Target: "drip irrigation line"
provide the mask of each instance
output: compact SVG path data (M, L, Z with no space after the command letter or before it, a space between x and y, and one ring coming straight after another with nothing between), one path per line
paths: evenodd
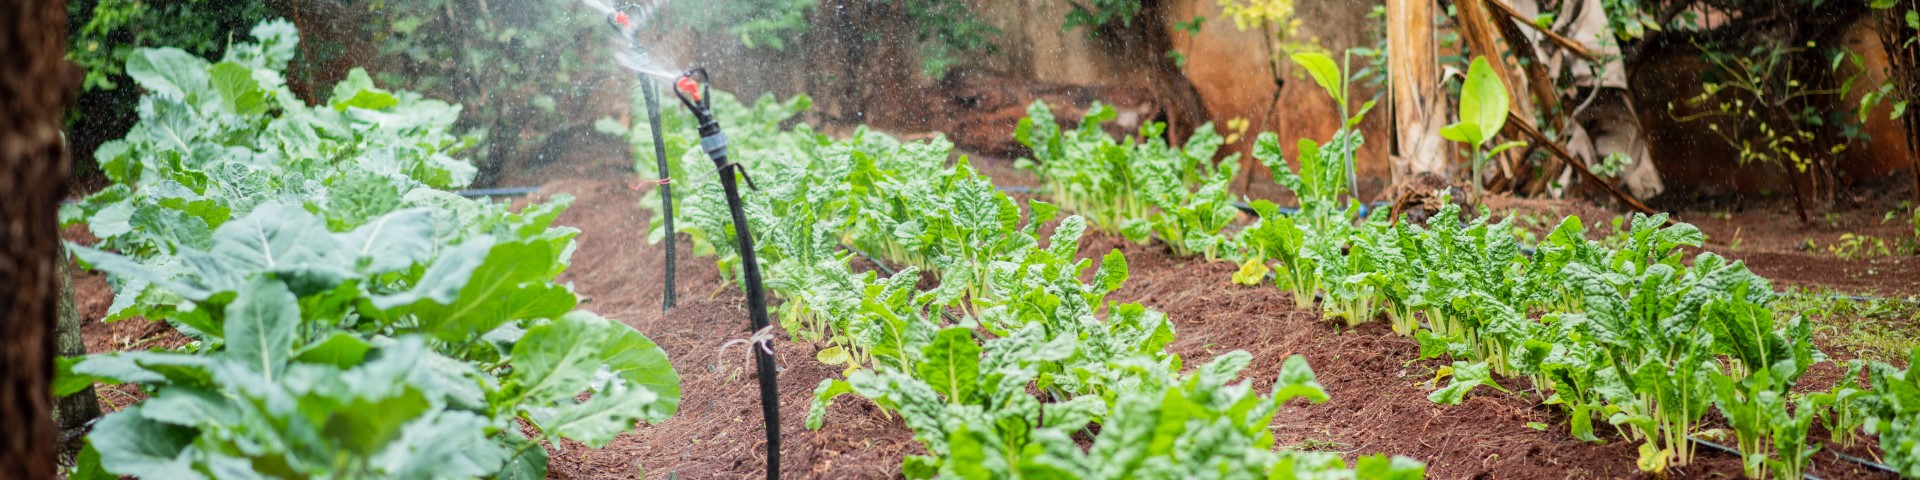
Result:
M664 282L662 304L663 312L673 309L676 303L676 248L674 236L675 231L672 186L670 182L660 182L659 187L661 194L661 208L666 235L665 244L663 278ZM658 179L670 179L669 167L666 158L657 88L656 84L648 79L642 78L642 87L658 169Z
M1842 459L1893 474L1900 476L1901 472L1893 467L1882 463L1834 451L1833 454Z
M473 198L480 197L511 196L522 196L529 195L538 191L541 187L513 187L509 188L494 188L462 190L453 192L463 197Z
M1689 435L1687 439L1696 444L1708 447L1710 449L1733 455L1738 458L1741 458L1744 464L1744 455L1739 450ZM1803 480L1822 480L1821 478L1808 473L1803 472L1802 475Z

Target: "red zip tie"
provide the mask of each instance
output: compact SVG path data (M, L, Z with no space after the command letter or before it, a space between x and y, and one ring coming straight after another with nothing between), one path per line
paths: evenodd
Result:
M627 187L631 190L640 190L643 186L650 185L667 185L673 183L669 177L657 180L652 180L628 182Z

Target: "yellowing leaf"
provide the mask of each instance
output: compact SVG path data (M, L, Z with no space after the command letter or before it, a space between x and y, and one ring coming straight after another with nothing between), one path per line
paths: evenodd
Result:
M1243 263L1239 269L1232 277L1232 281L1237 284L1244 285L1258 285L1271 270L1258 258L1250 258L1247 262Z
M816 356L819 361L825 364L832 365L839 365L849 363L851 357L842 346L834 346L819 351Z

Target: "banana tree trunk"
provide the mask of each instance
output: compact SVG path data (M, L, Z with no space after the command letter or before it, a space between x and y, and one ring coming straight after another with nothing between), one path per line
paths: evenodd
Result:
M1452 150L1439 132L1451 116L1447 97L1440 84L1435 47L1434 0L1388 0L1387 5L1392 117L1394 122L1394 152L1390 170L1395 191L1421 183L1415 179L1425 177L1440 180L1439 184L1447 183ZM1395 192L1395 197L1415 192Z

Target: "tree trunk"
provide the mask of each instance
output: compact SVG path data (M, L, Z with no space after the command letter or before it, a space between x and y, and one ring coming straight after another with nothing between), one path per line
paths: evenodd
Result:
M1144 67L1139 71L1146 76L1146 86L1157 101L1161 103L1168 125L1168 139L1176 145L1181 144L1197 128L1211 119L1205 103L1194 85L1166 53L1174 49L1165 12L1167 4L1160 0L1142 0L1138 15L1129 21L1113 21L1099 28L1097 36L1098 43L1129 64Z
M71 104L80 74L65 58L67 22L64 2L45 0L10 0L0 3L0 53L0 104L0 199L0 264L0 324L0 409L0 425L0 478L39 479L55 477L57 429L52 414L53 351L59 287L57 262L61 259L57 220L58 201L64 196L69 168L60 129L65 108Z
M1888 78L1898 91L1895 97L1911 101L1920 101L1920 44L1911 40L1920 35L1920 30L1908 27L1903 16L1906 11L1920 10L1920 1L1909 0L1896 4L1893 8L1881 9L1879 31L1882 45L1888 56L1889 72ZM1900 118L1908 148L1915 202L1920 205L1920 112L1910 111Z
M54 407L55 422L60 431L59 457L62 465L69 465L82 446L81 438L90 427L90 423L101 415L95 390L88 388L56 400ZM58 321L56 329L56 354L60 356L81 356L86 354L71 276L70 262L62 260L57 262L59 268Z
M1394 137L1392 164L1390 169L1393 185L1390 197L1397 198L1413 192L1399 191L1425 182L1415 181L1420 177L1436 178L1442 186L1447 183L1452 148L1438 133L1451 116L1448 99L1439 82L1435 49L1433 0L1389 0L1387 5L1391 95L1389 105L1392 110Z

